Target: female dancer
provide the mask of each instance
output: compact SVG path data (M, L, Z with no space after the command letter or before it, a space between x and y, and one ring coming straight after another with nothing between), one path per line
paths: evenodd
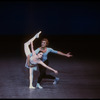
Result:
M42 61L41 60L43 53L41 50L36 56L36 54L33 48L33 42L37 37L38 39L41 32L40 30L40 32L36 34L33 38L28 41L29 42L24 43L24 51L26 55L27 59L26 62L25 67L29 68L29 80L30 84L29 82L29 88L35 89L35 87L33 87L32 83L33 85L33 71L35 70L36 72L37 68L37 64L40 64L44 67L52 71L57 74L59 72L57 71L52 68L48 66ZM31 45L31 52L30 50L29 47L30 43ZM30 56L31 54L31 53L32 50L32 56Z

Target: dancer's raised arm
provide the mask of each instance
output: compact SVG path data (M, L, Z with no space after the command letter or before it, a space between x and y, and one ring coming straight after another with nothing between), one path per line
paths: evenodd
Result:
M36 54L34 50L33 43L32 41L31 43L31 50L33 55L36 56Z

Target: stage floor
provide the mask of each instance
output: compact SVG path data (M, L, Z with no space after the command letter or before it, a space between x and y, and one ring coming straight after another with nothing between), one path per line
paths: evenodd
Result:
M0 58L0 98L26 98L24 99L31 98L43 98L58 99L60 98L65 99L78 98L85 99L83 98L93 99L100 98L100 62L98 59L82 58L78 58L72 57L74 58L68 58L64 57L57 55L59 56L56 56L54 55L49 57L49 66L50 66L58 70L60 74L56 75L51 71L48 70L47 73L54 75L60 78L60 80L58 84L54 85L52 84L53 82L53 80L43 79L43 82L42 80L41 85L45 88L41 89L29 89L28 86L29 83L28 78L28 69L24 67L25 62L25 58L23 57L18 57L18 56L7 58ZM36 72L35 73L34 85L35 85L37 78L37 77L39 74L40 73Z

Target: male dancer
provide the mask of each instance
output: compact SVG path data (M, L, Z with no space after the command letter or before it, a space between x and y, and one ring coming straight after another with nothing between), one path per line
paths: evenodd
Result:
M48 39L44 38L41 42L41 47L40 47L35 50L36 54L40 51L44 52L43 53L42 60L47 66L48 64L48 57L47 57L50 52L53 53L57 54L68 57L72 57L73 56L69 53L71 52L69 52L66 54L60 51L57 51L51 48L47 47L49 42ZM39 64L39 68L40 74L38 78L38 81L36 87L40 89L44 88L40 85L40 81L41 82L43 78L54 79L54 80L53 84L57 84L57 83L59 80L60 79L51 75L46 74L46 68L45 68L40 65Z

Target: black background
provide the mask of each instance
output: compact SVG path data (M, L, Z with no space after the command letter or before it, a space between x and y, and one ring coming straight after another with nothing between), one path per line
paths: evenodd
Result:
M34 41L34 45L35 49L40 46L41 39L45 37L48 38L50 43L49 46L56 50L58 50L66 53L70 51L74 56L75 57L80 57L78 58L84 57L88 58L87 57L96 59L99 58L100 53L100 45L99 47L100 40L100 27L99 29L100 23L100 2L98 1L1 1L0 4L0 44L1 48L0 49L0 53L1 57L6 57L17 56L24 57L24 42L25 42L32 37L39 31L41 30L42 32L40 38Z

